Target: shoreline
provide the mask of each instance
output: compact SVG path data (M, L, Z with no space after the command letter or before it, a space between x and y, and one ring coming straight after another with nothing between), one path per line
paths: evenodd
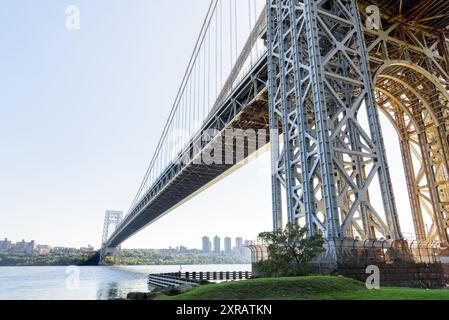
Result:
M85 267L134 267L157 266L169 266L171 267L176 266L180 266L180 264L130 264L108 265L102 265L96 264L98 265L80 264L82 265L76 264L56 264L52 265L0 265L0 268L5 267L66 267L70 266ZM231 263L215 264L203 263L205 264L197 263L193 263L191 264L181 264L182 267L189 266L214 266L241 265L239 266L247 265L251 266L251 263L246 264L238 263Z

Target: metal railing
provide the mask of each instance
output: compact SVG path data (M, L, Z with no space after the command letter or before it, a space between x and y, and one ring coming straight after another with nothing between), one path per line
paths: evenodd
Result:
M373 264L414 263L436 263L440 261L437 254L438 242L433 242L414 241L410 242L404 240L368 240L344 239L335 241L336 254L338 263L347 264Z
M346 238L329 241L325 240L324 246L326 250L323 254L317 257L317 261L329 261L336 258L336 262L340 264L351 264L355 265L360 264L366 265L371 264L414 263L422 263L426 264L439 263L440 261L438 254L439 242L416 241L416 240L409 242L405 240L360 240L352 238ZM267 245L259 241L253 241L247 246L251 251L253 264L268 258Z
M216 271L214 272L178 272L168 273L150 274L148 277L148 283L160 287L194 286L199 285L201 281L220 281L243 280L251 278L253 272L247 271Z

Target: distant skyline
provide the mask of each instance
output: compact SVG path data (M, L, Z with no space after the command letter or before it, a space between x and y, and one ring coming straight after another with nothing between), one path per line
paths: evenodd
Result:
M37 245L48 245L52 247L66 247L55 244L51 243L40 243L36 241L33 237L29 237L20 239L13 239L7 236L4 236L0 235L0 242L6 240L11 241L11 243L27 242L35 241ZM185 247L190 249L194 249L201 250L202 248L201 238L199 242L199 245L195 247L190 247L183 244L178 244L173 246L169 246L164 248L156 248L159 249L167 249L181 247ZM231 238L231 244L232 242L235 246L236 240L237 239L242 237L239 236L222 236L218 235L218 236L223 243L227 237ZM85 247L91 246L91 243L80 246L80 248ZM247 240L254 240L252 239L243 239L244 241ZM99 247L94 247L95 249L99 249ZM157 249L155 248L147 248L150 249ZM142 249L140 248L135 248L138 249ZM211 238L212 240L212 237L208 237Z
M58 248L63 247L65 246L61 246L49 243L40 243L35 240L31 237L32 238L12 239L6 236L0 236L0 244L3 242L7 241L8 243L10 242L11 244L24 243L22 242L29 243L34 243L35 245L48 246L55 248ZM86 245L78 247L65 247L67 248L81 248L94 247L90 244L86 244ZM1 245L0 247L1 249Z
M126 214L155 149L192 50L208 5L209 0L166 0L157 2L144 0L129 2L117 0L87 0L63 1L4 0L0 13L0 84L2 91L0 98L0 171L0 233L12 239L32 239L39 243L68 247L80 247L90 244L96 248L100 246L105 210L122 210ZM255 239L260 232L272 230L270 154L266 151L245 167L236 171L124 242L121 248L167 248L182 244L191 248L201 248L202 235L238 235L245 239ZM413 228L397 133L382 113L382 124L402 231L413 232ZM70 4L79 5L81 14L81 30L68 30L65 26L65 8Z

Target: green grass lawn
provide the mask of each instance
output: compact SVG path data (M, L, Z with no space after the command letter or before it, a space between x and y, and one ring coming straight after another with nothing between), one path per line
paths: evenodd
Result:
M191 300L243 300L247 299L262 300L266 299L271 300L420 300L424 299L437 300L449 300L449 290L437 289L433 290L391 287L384 287L378 290L368 290L363 283L348 278L331 276L311 276L307 277L277 278L255 279L199 286L181 294L176 296L157 295L156 299Z

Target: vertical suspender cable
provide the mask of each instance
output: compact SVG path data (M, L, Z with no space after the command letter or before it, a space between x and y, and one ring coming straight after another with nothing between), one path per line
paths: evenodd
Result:
M223 6L222 1L224 0L219 0L220 2L220 89L223 85Z
M234 28L235 46L234 45L235 51L235 60L239 59L238 58L238 30L237 32L238 26L238 19L237 0L234 0L234 23L235 27ZM232 69L233 65L232 67L231 65L231 71Z
M206 71L207 61L208 51L206 50L207 48L208 42L206 39L206 44L204 48L204 58L203 77L203 86L204 84L203 91L203 107L200 113L199 118L199 125L201 122L201 120L205 110L206 102L206 95L207 91L206 88Z
M253 0L253 5L254 9L253 7L254 13L254 22L256 25L257 21L257 5L256 0ZM256 40L256 47L255 45L256 49L256 60L258 57L259 53L258 44L258 40Z
M168 120L165 125L154 154L146 172L143 180L133 201L129 210L128 215L132 211L137 202L140 198L142 192L145 187L145 184L151 171L153 167L157 168L158 167L157 163L159 159L159 156L163 150L162 151L162 146L165 141L174 113L176 112L179 105L179 100L184 92L189 78L192 70L192 65L195 64L198 54L198 50L201 46L204 39L205 33L209 27L211 19L215 12L217 6L218 0L211 0L210 4L199 35L196 42L194 49L189 61L188 67L184 75L182 80L181 85L176 96L175 101L170 112Z
M233 62L233 29L232 16L233 12L232 7L232 0L229 0L229 14L230 20L229 24L230 30L229 29L230 51L230 67L232 70Z
M215 99L218 94L218 75L219 77L218 70L218 41L219 37L218 26L218 17L216 14L215 19L215 62L215 76L214 74L215 80L215 93L213 96Z
M251 0L248 0L248 16L249 34L251 34L252 28L252 11ZM251 66L253 63L253 49L251 49L250 60Z
M207 106L205 110L204 111L203 117L205 117L206 116L207 110L210 106L211 94L211 85L210 87L211 73L211 29L209 29L208 40L208 66L207 71L208 75L208 79L207 81L208 87L207 92L208 90L207 97Z

